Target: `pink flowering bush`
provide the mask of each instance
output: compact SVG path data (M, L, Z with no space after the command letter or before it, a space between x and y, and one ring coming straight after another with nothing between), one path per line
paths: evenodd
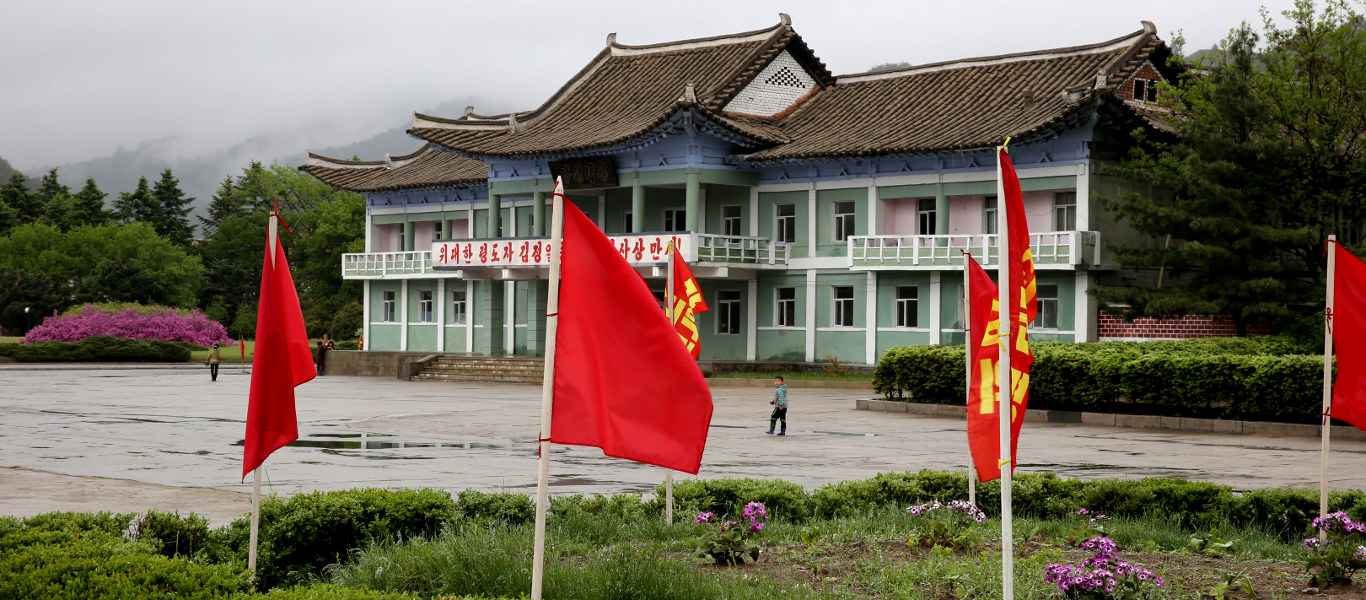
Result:
M929 503L908 507L905 512L912 517L917 517L914 529L907 539L908 545L932 548L938 546L955 550L972 551L983 543L984 539L976 526L986 520L985 514L973 503L961 500L955 500L944 504L936 499Z
M757 562L760 551L759 546L751 542L752 538L765 527L762 519L767 517L767 509L761 502L748 502L743 511L743 517L746 521L736 520L721 522L718 532L708 534L699 539L696 545L696 557L701 558L710 558L718 565L730 565L743 564L747 555L752 562ZM694 521L698 524L718 522L719 518L713 512L705 512L698 515Z
M1148 597L1157 588L1164 587L1163 578L1142 567L1120 559L1117 553L1118 547L1111 539L1102 536L1093 538L1082 544L1082 548L1093 552L1093 556L1084 560L1078 565L1056 563L1047 565L1045 572L1045 581L1056 585L1063 597L1076 600L1131 600Z
M75 342L91 336L109 336L134 339L155 339L174 342L187 342L207 347L215 342L231 346L231 340L223 325L194 310L186 311L163 307L143 307L135 305L86 305L64 315L55 315L45 318L42 324L32 329L24 339L24 343L44 341Z
M1322 588L1337 584L1350 585L1355 571L1366 567L1366 524L1354 522L1345 512L1339 511L1314 519L1311 525L1314 529L1323 531L1324 538L1313 537L1304 539L1302 545L1307 554L1306 569L1310 572L1313 585Z

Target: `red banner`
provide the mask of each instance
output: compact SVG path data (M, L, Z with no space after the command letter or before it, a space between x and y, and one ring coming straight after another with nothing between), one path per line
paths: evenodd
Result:
M1336 357L1337 376L1332 392L1331 417L1353 424L1359 429L1366 429L1366 265L1339 244L1335 244L1334 305L1331 324Z
M967 408L967 429L971 454L980 481L990 481L1000 477L999 462L999 418L997 410L997 380L999 349L999 301L997 285L974 259L967 255L971 296L968 300L970 316L967 358L969 362L969 398Z
M695 360L700 356L700 336L696 323L696 313L705 312L709 310L700 290L700 284L692 274L676 247L671 250L673 254L673 298L669 300L670 304L669 316L684 345Z

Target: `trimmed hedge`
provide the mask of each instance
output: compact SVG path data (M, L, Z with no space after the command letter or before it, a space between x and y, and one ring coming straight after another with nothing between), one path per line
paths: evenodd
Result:
M43 341L15 344L0 344L0 355L11 358L18 362L189 362L192 350L203 350L201 346L185 342L171 342L149 339L135 339L106 336L91 336L76 342Z
M1282 353L1294 351L1293 342L1281 337L1221 338L1152 342L1034 343L1035 360L1030 373L1030 408L1205 418L1317 423L1321 412L1322 356ZM917 346L888 349L875 369L873 387L889 399L926 403L963 404L966 392L964 347Z
M687 480L675 482L673 492L676 514L685 514L692 512L713 512L719 516L730 515L738 517L748 502L757 501L764 504L770 517L794 521L805 521L813 515L813 500L799 484L779 480L745 479ZM661 483L654 489L658 498L663 498L666 491Z

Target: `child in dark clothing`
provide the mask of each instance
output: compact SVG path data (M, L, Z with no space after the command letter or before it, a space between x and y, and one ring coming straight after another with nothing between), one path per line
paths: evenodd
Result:
M781 420L781 429L776 435L785 436L786 426L787 428L786 415L788 406L787 401L787 388L783 376L777 376L774 378L775 390L775 398L769 403L775 407L770 417L770 427L766 434L774 434L774 428L778 421Z

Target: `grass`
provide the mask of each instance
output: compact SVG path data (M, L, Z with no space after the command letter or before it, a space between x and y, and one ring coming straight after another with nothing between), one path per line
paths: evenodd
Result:
M786 380L815 380L838 381L862 381L871 382L873 377L872 373L848 373L837 376L831 376L823 372L785 372L744 372L718 373L710 375L711 378L762 379L772 379L777 376L782 376Z
M0 336L0 343L19 343L23 340L23 336Z
M239 364L244 361L241 356L241 350L237 345L220 347L220 363L225 364ZM205 350L195 351L191 353L190 362L197 363L202 363L207 360L210 350L206 349ZM254 341L249 340L244 342L245 346L245 362L250 363L254 355Z

